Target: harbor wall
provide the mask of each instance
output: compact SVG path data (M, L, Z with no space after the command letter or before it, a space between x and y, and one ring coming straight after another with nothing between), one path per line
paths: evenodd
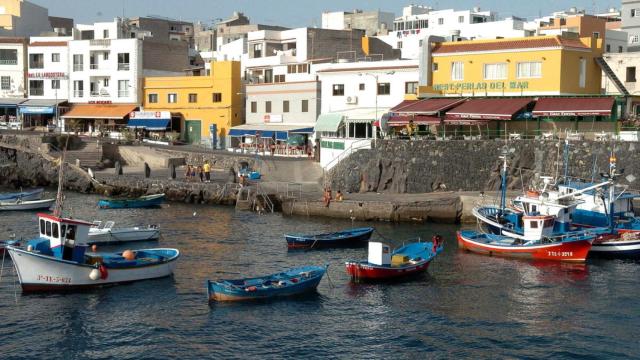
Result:
M563 176L564 143L557 141L527 140L512 141L496 140L428 141L380 140L375 149L361 150L352 154L329 171L325 180L335 190L354 192L420 193L439 191L494 191L500 189L500 155L505 149L509 156L509 176L508 189L521 190L536 182L540 182L539 176ZM632 189L640 189L640 156L638 152L640 144L633 142L620 142L613 144L609 142L580 141L570 143L568 175L590 181L593 175L608 171L609 156L614 146L619 169L625 169L624 175L618 181Z

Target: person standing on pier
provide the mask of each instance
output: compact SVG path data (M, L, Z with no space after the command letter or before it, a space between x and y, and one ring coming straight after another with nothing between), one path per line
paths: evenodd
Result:
M207 183L210 183L210 176L211 166L208 160L205 160L203 167L203 169L205 177Z
M185 176L185 180L188 182L190 182L191 181L192 169L191 165L187 165Z
M204 182L204 177L203 168L202 166L198 166L197 168L198 176L200 180L200 182Z

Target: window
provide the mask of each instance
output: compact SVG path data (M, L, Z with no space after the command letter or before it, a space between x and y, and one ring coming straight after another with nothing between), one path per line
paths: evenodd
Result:
M265 104L265 112L267 113L271 113L272 109L271 105L271 101L266 101Z
M297 73L297 66L295 65L288 65L287 68L287 73L291 74L292 73Z
M152 94L148 94L148 103L158 103L158 94L154 94L156 93Z
M483 72L483 76L485 80L498 80L507 78L507 63L496 63L494 64L484 64Z
M40 69L44 68L44 54L29 54L29 68L34 69Z
M638 43L639 41L639 36L637 35L632 35L631 37L630 35L629 43L634 44Z
M83 97L83 85L84 85L83 81L74 81L74 97Z
M103 32L103 39L108 39L109 37L109 31L108 29L104 29Z
M175 93L169 93L167 96L167 102L170 103L177 103L177 94Z
M57 223L52 223L53 230L52 232L53 238L59 238L59 227Z
M460 23L464 23L464 16L459 16L458 18L458 22Z
M632 9L631 10L631 17L640 17L640 9L636 8Z
M390 83L378 83L377 86L377 95L390 95Z
M402 49L403 43L402 41L398 41L397 44L397 49Z
M612 45L608 44L606 46L606 52L611 52L611 46Z
M129 84L129 80L119 80L118 83L118 97L128 97L129 95L129 88L130 88Z
M454 62L452 63L451 72L451 79L455 81L463 80L464 78L464 63L462 62Z
M34 96L43 96L44 94L44 80L30 80L29 83L29 95Z
M74 54L73 57L73 71L83 71L83 55L81 54Z
M220 93L213 93L212 96L212 101L215 103L222 102L222 94Z
M542 77L542 62L522 62L517 64L517 78L538 78Z
M55 63L60 62L60 53L52 53L51 56L51 61Z
M121 71L125 71L130 70L130 54L128 53L118 53L118 70Z
M344 96L344 84L334 84L333 86L333 90L332 92L333 96Z
M622 53L623 51L623 46L618 46L618 53Z
M299 64L297 67L298 73L308 73L308 64Z
M538 221L532 221L530 222L531 226L531 229L537 229L538 227Z
M108 60L109 58L109 52L104 52L103 55L103 60Z
M257 113L257 103L258 102L255 101L251 102L251 113Z
M47 221L46 222L46 234L47 236L51 236L52 235L51 230L51 222Z
M0 49L0 65L16 65L17 63L17 50L11 49Z
M109 80L108 78L104 78L103 81L103 85L104 87L108 87L109 85Z
M253 47L253 56L254 58L258 58L262 57L262 48L263 48L262 44L254 44Z
M593 36L595 39L599 39L600 38L600 34L599 32L595 32L594 31Z
M265 70L264 75L264 82L267 83L272 83L273 81L273 70L271 69L267 69L269 70Z
M188 99L189 103L197 103L197 94L193 93L191 93L188 95Z
M284 83L285 81L285 75L283 74L279 75L275 75L274 78L274 82L277 83Z
M418 82L405 82L405 94L417 94L418 92Z
M41 219L40 220L40 234L43 235L45 234L45 220Z
M580 65L579 84L580 88L585 88L586 86L586 59L582 58L580 60Z
M359 85L359 89L360 91L364 91L365 89L365 85L364 83L360 83Z
M635 66L633 67L627 67L626 70L626 82L636 82L636 68Z
M302 100L301 105L301 112L305 112L305 113L309 111L309 100Z
M444 18L438 18L438 23L439 25L443 25L444 23Z
M438 63L433 63L432 66L432 71L438 71Z
M284 113L288 113L289 111L289 102L288 100L284 100L283 103L283 111Z
M10 90L11 88L10 83L11 85L11 77L9 76L1 76L0 79L0 89L3 90Z
M60 80L51 80L51 88L55 90L59 90L60 88Z

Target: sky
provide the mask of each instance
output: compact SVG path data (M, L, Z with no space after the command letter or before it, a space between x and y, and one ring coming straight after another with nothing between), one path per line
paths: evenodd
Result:
M476 6L498 12L500 17L517 16L531 19L575 6L591 11L603 12L612 7L620 8L620 1L602 0L471 0L430 1L410 0L404 1L384 0L221 0L71 0L29 0L34 3L48 8L51 16L72 17L76 23L92 23L98 21L111 21L115 17L123 15L129 17L154 15L189 21L200 21L211 24L222 18L228 18L235 11L243 12L255 23L280 25L290 27L321 26L321 12L326 11L346 11L355 9L372 10L379 9L385 11L394 12L398 17L401 13L402 7L412 3L431 6L437 9L454 8L458 10L470 9Z

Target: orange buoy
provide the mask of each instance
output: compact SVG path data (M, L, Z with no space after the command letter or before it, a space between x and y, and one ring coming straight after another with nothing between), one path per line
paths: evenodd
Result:
M126 260L130 261L135 260L135 255L133 251L131 250L125 250L122 254L123 258Z
M92 252L96 252L97 250L97 245L93 244L91 248Z

